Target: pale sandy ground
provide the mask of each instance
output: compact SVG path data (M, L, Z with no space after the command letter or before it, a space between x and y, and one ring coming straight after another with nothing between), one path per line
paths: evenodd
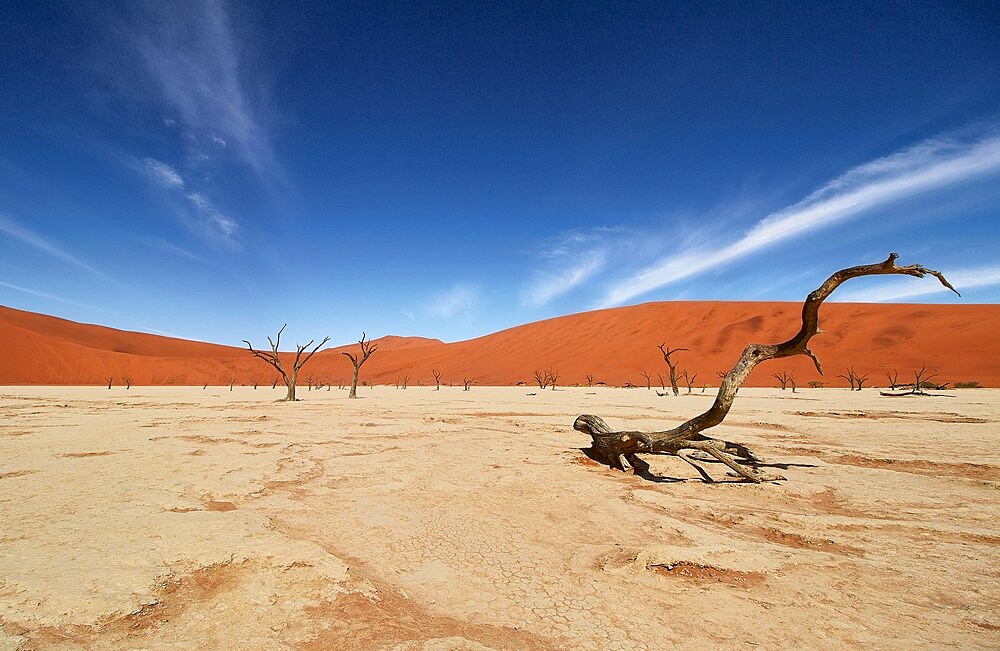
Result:
M349 402L344 391L301 391L301 403L274 403L278 389L0 387L0 649L700 649L752 647L767 649L1000 649L1000 390L949 391L953 397L889 399L869 390L743 390L726 422L712 434L745 442L770 462L786 464L786 483L701 483L693 469L674 457L650 457L655 472L684 481L652 482L595 465L579 451L588 441L570 427L579 413L594 413L623 429L653 429L675 424L705 409L711 396L658 397L650 390L572 388L552 390L474 387L469 393L457 388L361 389L361 399ZM715 463L709 471L726 481L724 468Z

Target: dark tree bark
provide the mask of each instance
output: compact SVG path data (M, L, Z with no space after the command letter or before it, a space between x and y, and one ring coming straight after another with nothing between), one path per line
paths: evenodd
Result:
M441 371L437 369L433 369L432 374L435 380L435 390L438 391L440 390L440 382L442 375Z
M586 376L585 374L585 380L587 384L588 387L592 387L594 382L595 376L591 374L587 374Z
M372 343L369 339L366 343L366 334L364 331L362 337L359 341L360 347L360 354L356 355L346 352L341 353L349 358L354 367L351 389L348 398L357 398L357 386L359 373L359 369L370 356L378 350L378 345Z
M693 375L689 375L688 371L682 371L682 376L684 380L687 387L687 392L688 394L692 393L692 388L698 374L696 373Z
M677 367L675 362L671 360L671 355L678 352L690 350L689 349L683 348L670 349L662 342L658 347L663 355L665 361L669 369L669 378L674 396L679 396L679 391L677 383Z
M914 389L914 393L919 394L924 394L925 382L929 382L930 379L936 376L935 372L929 375L925 375L927 371L926 364L924 363L919 371L914 371L915 380Z
M107 379L107 388L110 390L112 387L114 376L109 376Z
M463 383L464 387L463 391L468 391L470 390L470 386L475 382L475 378L470 378L466 376L465 378L464 376Z
M868 381L869 377L867 374L863 375L855 370L853 365L847 369L847 374L837 375L840 377L848 380L850 384L851 390L861 391L863 387L864 382Z
M921 370L914 372L915 381L910 390L898 393L886 392L880 392L881 395L888 397L897 397L915 395L927 396L932 394L925 393L924 389L928 387L942 390L946 388L947 383L939 386L929 381L937 374L926 375L926 364L922 364ZM902 385L894 384L892 388L894 389L898 386L904 388L909 385Z
M806 298L802 310L802 323L799 332L789 340L778 344L749 344L723 380L713 405L705 412L670 430L646 433L629 431L613 431L599 416L581 415L575 420L574 427L592 438L591 456L613 467L627 471L637 466L648 466L636 454L647 453L675 455L695 467L705 481L712 481L711 476L684 451L691 450L710 456L723 463L746 481L758 482L785 479L779 475L766 474L755 467L761 462L750 450L743 445L706 436L702 432L721 423L728 413L739 389L755 366L763 361L805 354L812 359L819 373L823 373L821 362L808 347L810 339L818 333L818 311L823 301L842 283L853 278L872 275L897 274L921 277L933 275L946 287L958 293L941 273L919 265L897 266L895 262L899 255L892 253L885 262L848 268L836 272ZM747 468L744 463L754 466Z
M649 373L649 372L644 369L640 371L640 375L641 375L646 379L647 385L647 390L651 389L651 377Z
M310 352L303 358L303 353L313 344L314 340L310 340L307 344L301 346L297 344L291 372L286 372L278 351L280 343L280 336L287 324L285 324L278 332L274 340L267 336L271 351L255 350L247 339L242 341L247 345L252 356L261 359L275 368L285 383L287 388L286 396L282 401L296 401L295 392L298 373L302 367L330 338L326 337Z

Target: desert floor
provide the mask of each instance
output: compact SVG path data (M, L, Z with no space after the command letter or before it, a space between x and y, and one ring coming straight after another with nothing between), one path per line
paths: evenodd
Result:
M704 484L692 467L673 457L646 457L664 481L654 482L599 466L580 453L589 440L570 427L579 413L601 414L616 429L664 429L704 410L713 396L658 397L646 389L425 388L364 387L355 401L340 390L300 391L300 403L277 403L284 389L143 387L0 387L0 649L707 649L1000 648L1000 390L952 390L947 397L882 398L876 391L744 389L715 435L748 444L788 480L752 486L734 481L719 463L708 468L719 482Z

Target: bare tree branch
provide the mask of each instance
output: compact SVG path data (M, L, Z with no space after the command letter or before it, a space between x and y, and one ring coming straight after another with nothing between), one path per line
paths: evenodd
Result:
M672 429L650 433L632 432L615 432L599 417L584 414L576 419L574 428L591 436L593 456L612 466L627 471L637 464L646 465L635 454L640 453L673 454L692 464L692 459L681 454L683 450L698 450L725 464L746 480L758 482L784 478L748 469L735 460L740 459L747 463L756 464L760 461L743 445L706 436L700 433L721 423L729 411L739 389L754 367L763 361L797 355L806 355L812 359L818 371L822 374L822 365L808 346L810 339L820 331L818 313L822 302L842 283L853 278L872 275L897 274L919 277L933 275L946 287L958 293L940 273L920 265L896 266L897 253L892 253L884 262L847 268L834 273L804 300L802 311L802 324L798 333L787 341L777 344L751 344L747 346L734 366L724 377L713 405L705 412ZM661 345L661 350L666 356L671 352Z
M663 355L664 360L668 366L669 370L669 376L673 393L675 396L679 395L679 391L677 383L677 366L671 359L671 355L677 352L686 351L690 349L682 348L669 349L663 342L658 347Z
M270 351L255 349L249 341L244 339L243 342L247 344L249 351L252 355L264 361L276 369L287 386L287 393L284 401L296 401L295 390L299 370L320 348L331 339L326 337L308 353L303 360L302 354L313 344L314 340L310 340L306 345L296 345L296 351L291 372L286 372L285 368L278 351L281 335L287 324L284 324L273 341L269 335L267 339L271 349Z
M354 367L352 383L348 398L357 398L357 386L359 371L360 368L374 352L378 350L378 345L371 342L371 340L366 341L366 333L363 332L362 337L359 341L360 347L360 354L356 355L348 352L341 353L350 359Z

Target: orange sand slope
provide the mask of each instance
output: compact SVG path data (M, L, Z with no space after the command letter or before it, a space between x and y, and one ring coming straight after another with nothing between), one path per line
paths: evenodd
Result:
M644 370L658 386L657 373L666 374L666 367L656 346L662 342L691 350L676 354L680 368L698 376L693 386L718 385L717 372L728 370L748 342L773 343L790 338L799 328L800 303L736 302L659 302L571 315L528 324L467 341L446 344L434 339L388 336L378 340L379 349L361 370L362 381L389 385L408 375L410 384L433 384L432 369L440 369L445 384L459 384L467 377L488 385L532 384L533 369L555 369L562 385L585 383L587 374L610 385L645 385ZM901 381L912 380L912 371L924 365L937 372L937 383L975 381L990 387L1000 386L1000 338L996 337L1000 316L999 305L828 304L821 309L821 333L811 346L824 364L825 376L820 376L807 358L794 358L763 363L750 377L747 386L775 386L774 372L794 371L800 387L815 379L829 386L848 386L841 375L849 365L870 376L871 385L886 386L886 370L898 370ZM9 348L0 359L0 384L102 384L111 376L117 386L126 375L137 385L249 384L256 381L269 386L276 374L263 362L253 359L245 349L111 329L0 307L0 333ZM320 351L302 371L300 385L311 377L318 382L337 385L350 380L352 366L340 352L357 348L356 344ZM238 333L258 343L269 333Z

